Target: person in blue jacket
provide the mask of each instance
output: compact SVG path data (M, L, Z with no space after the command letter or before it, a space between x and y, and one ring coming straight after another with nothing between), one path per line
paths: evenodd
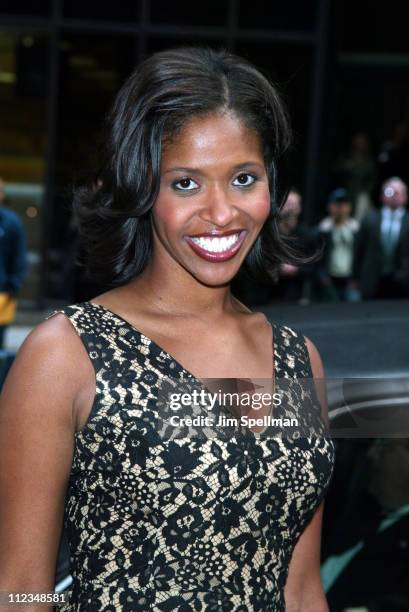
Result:
M16 212L5 206L5 193L4 182L0 177L0 292L5 292L12 297L16 297L21 288L25 278L27 270L27 258L26 235L23 223ZM0 325L0 350L3 349L4 337L7 325Z

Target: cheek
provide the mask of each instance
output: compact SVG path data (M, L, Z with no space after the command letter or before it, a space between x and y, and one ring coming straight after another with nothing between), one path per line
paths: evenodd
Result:
M171 195L159 195L153 207L152 214L156 227L159 232L164 232L177 230L180 225L183 221L184 214L183 207L180 206L180 203L174 201Z
M257 196L252 205L252 214L253 218L259 222L263 223L267 218L270 212L271 203L270 200L270 196L268 192L266 192Z

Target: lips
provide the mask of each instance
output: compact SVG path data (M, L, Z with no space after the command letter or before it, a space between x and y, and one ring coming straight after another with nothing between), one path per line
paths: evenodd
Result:
M194 236L184 236L185 239L194 252L207 261L218 262L229 260L237 254L247 234L247 230L233 230L219 234L215 233L206 233Z

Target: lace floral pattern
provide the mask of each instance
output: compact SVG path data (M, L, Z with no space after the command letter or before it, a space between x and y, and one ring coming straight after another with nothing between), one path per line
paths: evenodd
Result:
M93 302L81 302L53 312L49 317L61 311L69 318L82 340L96 371L96 397L85 427L75 434L74 455L66 498L64 520L70 551L70 567L73 583L67 594L68 602L58 608L59 612L158 611L285 611L284 589L293 547L326 493L333 473L335 448L331 438L324 435L297 438L256 435L248 430L214 437L200 436L163 437L158 426L158 413L164 408L158 400L158 390L165 381L181 381L194 378L164 350L116 314ZM286 326L274 324L274 373L277 378L313 378L307 348L302 334ZM293 387L286 409L298 414L305 392L300 385Z

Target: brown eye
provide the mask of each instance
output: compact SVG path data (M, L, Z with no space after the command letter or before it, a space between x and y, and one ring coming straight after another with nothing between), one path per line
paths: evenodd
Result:
M191 191L197 188L198 187L197 183L190 178L186 177L177 181L175 181L172 185L173 188L179 191Z
M258 179L255 175L247 173L241 173L236 177L235 181L238 183L234 182L232 183L239 186L246 186L244 187L250 186Z

